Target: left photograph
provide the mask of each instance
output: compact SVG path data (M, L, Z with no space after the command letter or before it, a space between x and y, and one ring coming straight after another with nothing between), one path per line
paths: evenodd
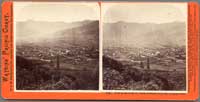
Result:
M15 56L15 91L32 90L88 90L99 90L99 26L100 10L98 3L92 2L86 3L67 2L69 3L53 2L14 2L13 8L14 12L13 16L14 24L14 42L15 50L14 48Z

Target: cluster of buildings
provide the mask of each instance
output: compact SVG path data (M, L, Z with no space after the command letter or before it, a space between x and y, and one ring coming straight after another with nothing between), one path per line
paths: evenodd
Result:
M171 66L169 65L179 63L185 64L186 62L186 49L183 47L174 47L170 48L159 48L155 49L147 48L116 48L104 49L104 55L105 55L116 60L121 62L127 65L137 66L141 67L145 65L144 64L154 64L166 66ZM148 66L150 65L146 65Z

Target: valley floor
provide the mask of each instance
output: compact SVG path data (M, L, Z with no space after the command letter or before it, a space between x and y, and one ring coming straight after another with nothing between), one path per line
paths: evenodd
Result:
M99 67L98 52L92 51L87 51L83 49L85 48L74 48L66 51L65 52L66 48L53 48L34 46L22 46L17 49L19 53L17 53L16 62L16 68L17 90L98 90L99 82L99 76L98 71ZM55 50L60 50L58 51Z
M129 49L112 48L104 50L103 65L103 89L108 90L150 90L171 91L185 91L186 89L186 66L185 53L183 48L173 48L167 49L169 48L161 49L146 49L146 53L141 53L144 49L141 51L135 49L132 50L130 49ZM140 53L135 53L138 52Z

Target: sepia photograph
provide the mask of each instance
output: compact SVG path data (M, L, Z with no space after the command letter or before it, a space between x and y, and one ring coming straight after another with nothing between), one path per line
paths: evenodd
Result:
M165 92L169 91L174 92L178 91L181 92L187 92L187 3L103 3L102 8L103 44L103 89L110 91L124 91L122 92L130 91L132 92L137 91L149 92L148 91L158 92L162 91Z
M14 24L15 58L15 86L17 91L24 90L73 90L99 90L99 26L100 10L98 3L69 2L65 3L61 2L14 2Z

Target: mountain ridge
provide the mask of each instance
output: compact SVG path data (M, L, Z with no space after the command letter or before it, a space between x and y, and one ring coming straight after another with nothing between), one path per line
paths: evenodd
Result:
M24 43L30 43L28 42L38 43L42 42L44 40L54 41L55 38L57 38L57 36L60 36L60 33L65 30L68 30L74 28L78 28L84 26L86 26L95 21L89 20L79 21L70 23L60 22L54 22L38 21L28 20L30 21L21 22L21 21L16 23L16 34L17 44Z
M103 26L104 45L105 47L114 46L120 46L122 45L132 47L144 47L155 48L159 48L163 46L169 46L173 47L180 46L185 46L186 44L186 24L183 22L172 22L159 24L151 23L128 23L121 21L120 22L110 23L104 23Z
M38 22L33 21L31 22L27 22L29 23L24 25L19 25L22 24L18 22L17 35L17 45L30 44L46 46L51 47L56 46L63 47L72 46L92 47L96 48L98 47L99 33L99 21L95 20L93 21L87 20L85 20L81 22L75 22L68 24L66 24L62 22L56 22L49 24L49 22ZM45 29L44 30L42 26L46 26L47 24L47 28ZM58 27L61 26L61 28L56 28L54 27ZM24 26L27 25L30 25L28 26Z

